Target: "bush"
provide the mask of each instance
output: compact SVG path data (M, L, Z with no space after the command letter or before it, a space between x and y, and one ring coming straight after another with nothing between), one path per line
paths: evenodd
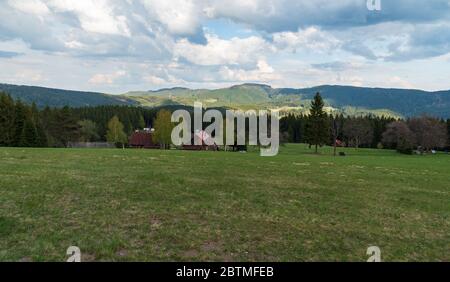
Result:
M397 150L399 153L406 154L410 155L413 154L414 145L413 143L403 139L397 145Z

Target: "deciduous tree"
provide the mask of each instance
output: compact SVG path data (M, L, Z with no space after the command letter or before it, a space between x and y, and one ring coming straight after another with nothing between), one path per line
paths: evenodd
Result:
M450 119L447 119L447 138L448 136L447 146L449 146L450 148Z
M410 129L407 124L403 121L396 121L387 125L387 130L383 133L382 142L387 148L392 148L402 153L411 154L414 148L416 143L416 139L414 133Z
M117 116L114 116L108 123L108 128L106 137L107 141L123 148L124 148L126 143L127 143L127 136L124 131L124 125L122 124Z
M343 132L347 140L349 145L358 148L363 145L371 145L373 138L373 129L371 123L367 120L359 117L355 118L347 119L343 127Z
M447 141L447 129L445 123L438 119L431 117L427 116L423 116L418 118L413 118L408 121L409 128L413 131L416 137L417 145L428 151L433 149L446 147Z
M155 131L154 136L153 135L155 141L161 145L161 147L165 149L169 147L171 143L171 134L174 127L174 125L171 121L171 112L166 110L162 110L157 113L157 116L154 122L154 127Z
M342 132L344 124L344 119L343 115L340 115L335 117L331 116L330 117L330 132L333 139L333 153L335 157L337 154L337 144L339 136L343 133Z

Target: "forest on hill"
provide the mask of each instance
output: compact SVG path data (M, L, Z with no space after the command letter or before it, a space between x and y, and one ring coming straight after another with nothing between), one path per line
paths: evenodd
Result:
M126 146L127 138L136 130L155 126L158 113L162 110L173 111L174 107L158 108L147 108L130 106L106 105L101 106L72 108L66 106L61 108L53 107L47 107L40 109L34 104L28 105L20 101L14 101L10 95L0 93L0 146L13 147L67 147L70 142L110 142L107 137L113 119L124 136L120 142ZM450 145L450 119L444 120L427 116L423 116L402 120L389 117L369 115L354 117L350 116L326 114L324 111L320 120L322 136L319 145L335 145L338 141L340 146L375 148L390 148L411 153L413 149L419 146L429 149L444 149ZM313 123L311 115L291 114L280 119L280 134L282 143L305 143L314 144L310 132L310 128ZM163 122L170 123L169 119Z
M450 91L443 91L429 92L420 90L372 88L328 85L302 89L286 88L273 88L267 85L253 84L245 84L219 89L191 89L179 87L154 91L146 91L130 92L119 95L111 95L100 93L63 90L30 86L20 86L4 84L0 84L0 91L6 92L13 98L29 104L35 103L38 108L51 107L82 107L108 105L122 105L151 107L188 106L192 107L194 102L202 102L205 107L218 107L240 109L278 109L286 115L290 113L307 114L309 110L309 101L314 97L315 93L320 92L324 100L326 108L329 113L357 116L367 114L380 116L399 117L407 118L424 114L445 119L450 118Z

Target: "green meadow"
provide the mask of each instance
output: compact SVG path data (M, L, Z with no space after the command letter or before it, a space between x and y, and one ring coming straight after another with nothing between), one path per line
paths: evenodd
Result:
M260 157L257 151L247 153L101 149L36 149L0 148L0 261L65 261L67 248L74 245L81 249L83 261L363 261L368 260L367 247L380 246L382 261L450 261L450 156L445 154L421 156L401 155L389 150L343 149L347 157L332 157L332 148L323 148L317 156L305 145L285 145L278 156L270 158Z

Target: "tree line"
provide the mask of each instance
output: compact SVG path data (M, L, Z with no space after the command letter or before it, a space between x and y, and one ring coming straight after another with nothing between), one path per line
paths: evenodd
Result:
M435 149L447 149L450 145L450 119L444 120L425 115L404 120L381 116L381 117L371 115L361 116L345 116L342 114L329 114L324 111L324 103L322 98L318 92L311 103L310 112L308 115L297 115L291 114L281 119L280 124L281 137L283 142L296 143L306 143L315 147L316 153L319 147L326 145L330 145L335 147L342 146L350 147L381 148L395 149L402 153L411 153L415 150L428 151Z
M156 110L137 107L123 106L107 106L72 108L68 107L58 108L53 108L47 107L43 109L39 110L34 103L28 106L19 100L15 101L8 95L4 93L0 93L0 146L13 147L67 147L70 142L105 142L111 140L120 140L116 143L121 143L126 144L129 135L136 129L142 129L146 127L150 127L156 114Z
M21 147L67 147L70 141L81 142L110 142L122 147L128 142L128 138L134 130L149 127L157 128L154 138L166 147L170 144L170 129L174 127L170 122L170 111L128 106L104 106L73 108L67 107L38 109L35 104L27 105L19 100L15 101L8 95L0 92L0 146ZM450 126L450 118L446 121L427 116L418 117L402 120L389 117L380 117L371 115L355 117L339 114L327 114L324 110L324 103L319 92L311 103L311 109L309 115L301 115L290 114L280 119L280 131L281 141L287 143L308 143L317 151L319 147L326 145L355 147L396 149L400 152L409 153L418 148L425 151L435 149L442 149L449 146Z

